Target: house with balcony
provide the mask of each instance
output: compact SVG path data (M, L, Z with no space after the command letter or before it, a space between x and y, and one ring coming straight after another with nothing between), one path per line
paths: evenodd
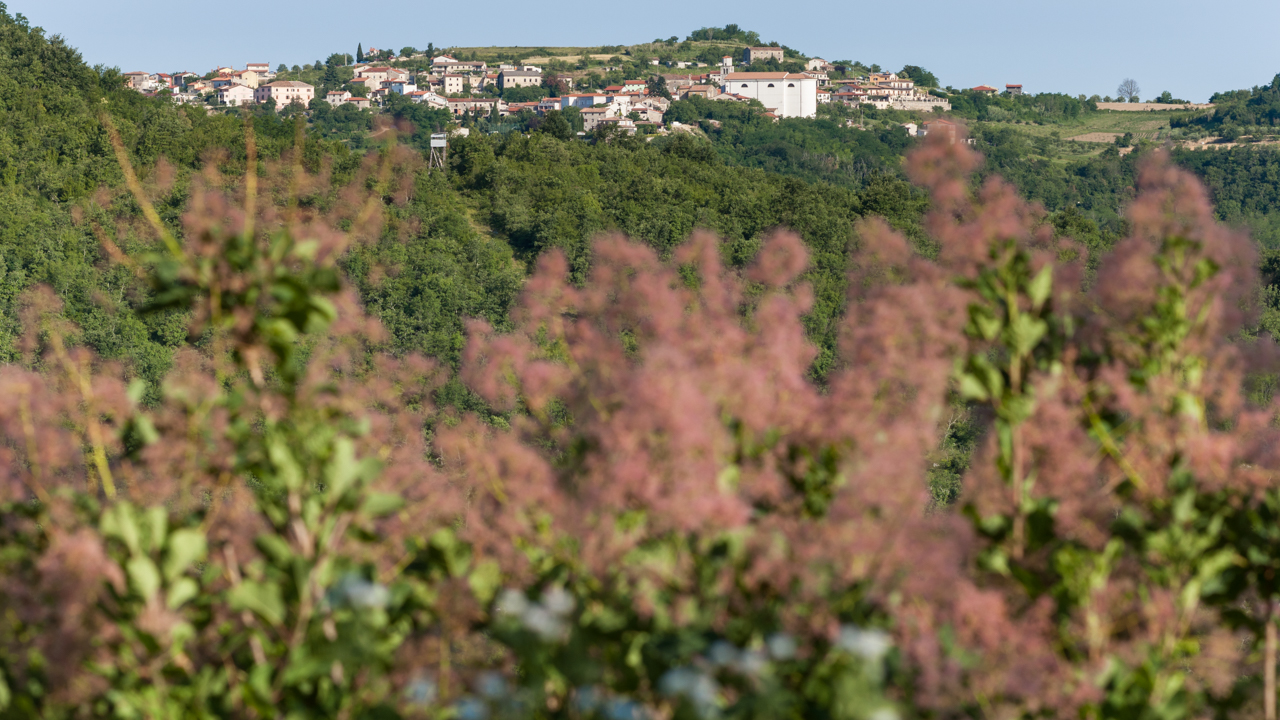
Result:
M433 108L444 109L448 109L448 99L433 92L426 90L419 90L406 94L412 102L428 105Z
M388 80L381 83L381 89L395 94L404 95L417 91L416 84L408 80L394 79L396 80Z
M255 101L255 90L243 85L235 83L230 83L217 88L216 93L217 100L219 104L229 106L241 106L250 104Z

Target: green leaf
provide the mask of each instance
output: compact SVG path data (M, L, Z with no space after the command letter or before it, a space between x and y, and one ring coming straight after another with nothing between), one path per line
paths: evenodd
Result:
M1052 264L1048 264L1028 283L1027 293L1032 302L1034 309L1039 310L1048 298L1052 290L1053 272L1053 268Z
M486 604L491 601L496 594L501 581L501 569L494 560L485 560L477 564L468 578L468 583L473 593L480 602Z
M989 309L981 306L973 305L970 309L970 319L973 326L972 333L976 334L985 340L992 340L998 335L1002 327L1002 320L991 313Z
M355 456L355 444L350 438L341 437L335 440L333 453L329 463L326 468L326 479L329 493L333 496L340 496L359 478L361 467Z
M141 378L134 378L129 384L126 393L126 395L131 402L136 405L144 398L147 385L146 381Z
M649 639L649 634L644 632L636 632L628 646L626 656L624 661L628 667L635 668L640 668L643 662L643 649Z
M1012 344L1016 353L1020 355L1026 355L1030 353L1044 336L1049 328L1044 320L1022 313L1010 328Z
M1009 558L1003 549L997 548L993 548L991 552L986 553L980 557L980 562L984 568L990 571L1007 577L1013 575L1009 566Z
M298 333L293 324L286 319L282 318L268 320L262 324L262 333L270 340L280 344L292 344L296 342L298 338Z
M149 533L146 537L142 547L148 552L158 550L162 547L168 532L168 512L165 507L157 505L147 508L146 513L146 518L148 525Z
M338 317L336 307L327 298L318 295L310 297L311 310L308 314L305 331L311 333L317 333L322 331Z
M186 571L191 565L204 557L207 549L207 542L203 533L194 529L178 529L170 535L164 569L165 578L171 582L177 577Z
M982 381L972 374L973 373L965 372L959 376L959 392L967 399L982 401L988 400L990 396Z
M171 585L167 593L166 603L168 608L175 610L199 594L199 585L191 578L184 577L179 579Z
M1036 399L1027 395L1006 397L996 415L1014 425L1018 425L1030 418L1036 407Z
M278 478L287 489L300 489L303 481L303 474L291 450L283 439L276 436L270 438L267 442L268 455L277 472Z
M136 517L130 504L126 503L120 503L108 509L103 513L100 525L102 533L108 537L116 537L124 543L131 553L136 554L140 552L140 535Z
M969 356L967 363L967 369L975 378L981 382L986 393L992 397L998 397L1003 394L1005 387L1004 378L1000 370L996 367L983 355L977 354Z
M129 559L125 566L131 584L142 598L148 599L154 596L159 590L161 583L160 573L155 564L150 558L144 555L135 555Z
M245 699L256 706L260 706L265 710L269 708L272 701L271 680L273 665L267 664L255 665L249 673L249 681L245 687L246 695Z
M135 430L144 442L149 445L153 444L158 441L160 436L151 419L148 415L139 413L132 418L131 421Z
M299 240L292 245L291 252L295 257L306 260L314 260L320 246L319 240Z
M432 535L431 545L439 550L445 561L447 571L451 577L460 577L469 565L471 557L470 548L466 545L459 542L453 532L446 528L441 528Z
M236 610L249 610L255 613L271 624L277 625L283 622L285 613L285 608L280 589L275 583L247 580L232 589L228 595L228 599L232 608Z
M361 512L370 517L382 517L393 513L405 505L404 500L396 494L371 492L367 496L361 507Z
M293 550L285 539L278 535L270 533L261 533L256 540L258 547L278 565L286 565L290 563L294 556Z

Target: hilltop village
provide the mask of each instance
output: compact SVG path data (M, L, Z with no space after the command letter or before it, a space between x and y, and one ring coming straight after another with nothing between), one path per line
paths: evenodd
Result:
M280 65L273 71L268 63L248 63L241 69L223 65L203 74L186 71L171 73L131 72L123 74L127 85L145 94L165 94L178 104L198 104L214 109L270 104L278 109L322 102L335 109L347 106L376 112L396 96L459 116L494 119L527 112L542 115L552 111L575 111L580 117L579 132L586 134L608 125L627 133L669 131L664 115L673 101L695 97L724 102L758 103L763 115L769 119L815 117L819 105L830 103L931 113L951 110L948 94L928 85L933 75L917 71L918 77L804 56L776 44L742 46L733 54L721 55L717 63L661 57L599 58L594 65L587 55L569 70L563 60L551 60L552 68L532 59L492 63L459 53L358 51L361 61L341 53L303 68ZM997 88L979 85L971 92L996 95ZM1021 85L1009 84L1004 93L1021 95ZM320 74L319 82L305 82L306 73ZM907 129L917 134L914 122Z

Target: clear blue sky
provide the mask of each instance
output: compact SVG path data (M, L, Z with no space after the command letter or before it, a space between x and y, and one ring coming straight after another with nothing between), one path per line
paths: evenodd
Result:
M575 45L630 44L678 34L682 40L692 29L734 23L810 55L872 63L896 70L909 63L934 71L945 86L1024 84L1027 90L1110 95L1124 76L1138 80L1144 100L1168 89L1178 97L1202 102L1215 91L1267 84L1280 70L1280 0L1193 1L1189 0L935 0L809 3L751 0L696 5L575 0L545 3L504 0L454 2L360 2L317 0L305 3L234 0L202 4L149 0L8 0L10 13L21 13L51 34L62 34L92 63L132 70L205 72L220 63L242 67L247 62L305 64L341 51L353 53L358 42L367 47L506 45Z

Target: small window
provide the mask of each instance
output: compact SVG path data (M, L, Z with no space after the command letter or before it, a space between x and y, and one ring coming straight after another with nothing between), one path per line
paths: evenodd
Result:
M748 84L744 83L740 86L743 88L747 88L748 86Z
M789 83L787 87L792 88L796 87L795 86L795 84L793 83Z
M770 88L776 87L774 85L774 84L771 83L766 86Z

